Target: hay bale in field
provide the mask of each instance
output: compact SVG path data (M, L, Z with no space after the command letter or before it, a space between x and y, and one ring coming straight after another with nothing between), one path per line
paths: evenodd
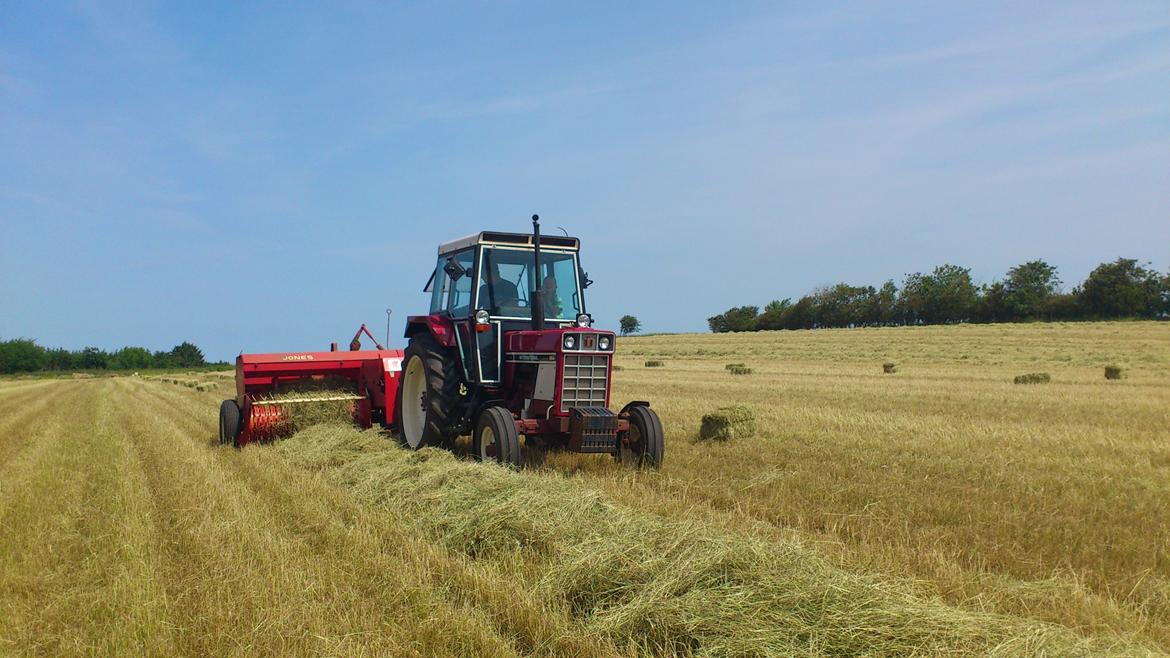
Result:
M893 374L897 372L897 367L895 363L891 362L884 362L883 365L883 374Z
M1123 378L1123 369L1118 366L1106 366L1104 369L1104 375L1106 380L1118 380Z
M752 374L753 370L749 367L738 365L727 370L733 375L748 375Z
M747 438L755 435L756 431L755 415L750 408L740 405L733 406L721 407L703 416L699 434L701 440L725 440Z
M664 367L664 362L660 360L649 360L645 362L644 367Z
M1013 384L1036 384L1049 383L1051 380L1049 373L1028 373L1014 377Z
M743 363L730 363L725 365L726 370L730 371L736 368L742 368L747 366Z

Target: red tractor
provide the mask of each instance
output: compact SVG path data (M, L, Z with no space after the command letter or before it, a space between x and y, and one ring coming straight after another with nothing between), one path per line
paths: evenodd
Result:
M424 291L431 293L430 314L408 317L405 334L407 349L362 351L356 336L349 353L331 352L240 356L237 360L237 398L221 405L221 441L237 443L279 435L284 430L282 402L269 403L265 396L309 379L340 378L351 381L354 421L369 428L374 422L397 431L405 445L415 450L425 446L453 447L458 437L470 435L475 457L516 466L539 459L545 450L610 454L628 464L658 469L664 457L664 432L658 416L645 401L631 401L616 413L609 408L615 336L611 331L595 330L585 306L584 291L591 283L579 263L579 241L573 237L540 236L538 216L533 216L533 234L483 232L440 245L435 269Z

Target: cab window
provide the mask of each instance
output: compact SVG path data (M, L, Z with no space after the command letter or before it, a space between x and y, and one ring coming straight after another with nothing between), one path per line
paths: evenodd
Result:
M432 293L430 308L430 313L448 312L454 316L470 315L472 284L474 273L474 250L467 250L456 254L446 254L439 257L431 281L426 290ZM456 281L452 281L445 268L448 258L452 258L467 272Z

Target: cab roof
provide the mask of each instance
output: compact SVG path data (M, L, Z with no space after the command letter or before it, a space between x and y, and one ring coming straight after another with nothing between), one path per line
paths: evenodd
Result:
M478 233L470 235L448 242L440 244L438 248L438 254L442 255L462 250L480 244L500 245L518 247L534 247L533 234L490 231L483 231ZM549 235L541 235L541 248L569 249L575 251L579 250L579 239L572 237Z

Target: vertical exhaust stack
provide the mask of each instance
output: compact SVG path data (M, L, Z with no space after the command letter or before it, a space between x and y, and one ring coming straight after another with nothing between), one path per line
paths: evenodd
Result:
M534 245L534 262L535 288L532 295L532 304L531 313L533 330L543 330L545 323L543 304L543 299L540 242L540 235L539 216L535 214L532 216Z

